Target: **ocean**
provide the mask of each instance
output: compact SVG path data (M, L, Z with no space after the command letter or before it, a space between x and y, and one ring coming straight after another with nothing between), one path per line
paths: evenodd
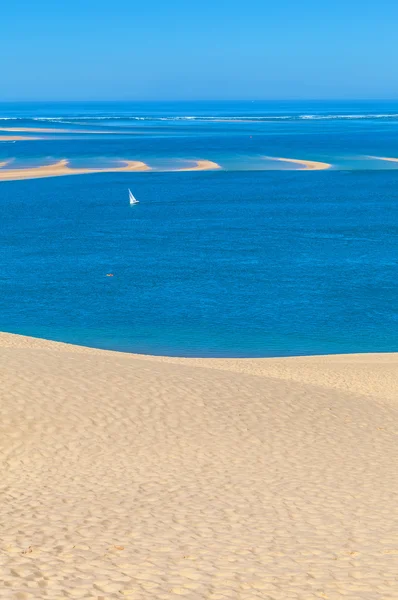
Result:
M128 159L146 162L153 170L149 172L117 172L0 182L1 273L0 330L102 348L141 353L178 356L259 357L360 352L398 351L398 163L381 159L398 157L398 102L291 102L218 103L52 103L0 104L0 161L17 168L46 164L67 158L73 166L98 166ZM217 171L167 172L196 160L212 160L222 167ZM330 163L329 170L300 171L295 164L274 161L277 157ZM14 141L11 127L24 130L20 135L40 138ZM127 202L129 187L141 203L131 208ZM52 129L48 132L34 132L29 129Z

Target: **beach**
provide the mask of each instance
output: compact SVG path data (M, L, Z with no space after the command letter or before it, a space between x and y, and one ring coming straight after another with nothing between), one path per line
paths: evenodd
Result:
M398 543L396 535L398 477L395 466L398 452L396 390L398 386L398 354L372 354L273 359L185 359L141 356L93 349L2 333L0 339L2 375L1 464L3 523L1 539L3 598L35 598L146 599L161 598L266 600L353 599L395 598Z

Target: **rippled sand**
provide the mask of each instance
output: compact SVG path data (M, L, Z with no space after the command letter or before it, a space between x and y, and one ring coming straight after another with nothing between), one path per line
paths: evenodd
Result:
M1 549L2 599L85 598L94 600L131 599L244 600L331 599L378 600L397 597L398 519L397 424L398 354L252 360L169 359L106 352L0 333L0 361L2 372L1 464L2 518Z

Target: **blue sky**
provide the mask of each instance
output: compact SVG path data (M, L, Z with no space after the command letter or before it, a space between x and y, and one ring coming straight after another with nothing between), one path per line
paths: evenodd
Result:
M108 100L219 99L318 98L398 98L398 46L397 42L398 2L391 0L375 2L359 0L335 0L325 3L314 0L287 0L283 2L263 0L206 0L193 2L188 0L145 0L141 3L134 0L69 0L65 2L50 0L11 0L2 7L0 27L0 100Z

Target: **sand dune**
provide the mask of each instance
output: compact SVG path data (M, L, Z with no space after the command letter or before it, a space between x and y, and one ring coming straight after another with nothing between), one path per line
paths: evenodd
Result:
M99 168L78 168L70 167L68 159L63 159L55 163L49 165L45 165L37 167L29 167L18 169L4 169L5 162L0 171L0 181L6 181L28 179L51 177L69 175L90 174L94 173L117 172L147 171L151 169L146 164L140 161L130 161L132 160L121 161L126 164L123 166L114 166Z
M95 350L0 333L0 362L2 370L1 439L2 534L0 543L2 566L2 599L83 598L110 600L118 598L212 600L301 600L318 599L379 600L396 597L398 538L395 531L398 518L397 427L397 390L398 355L370 355L252 360L187 360L139 356Z
M265 158L282 162L290 163L298 165L303 167L302 171L303 170L325 170L331 168L332 165L328 163L316 161L303 160L299 159L288 158L276 157L265 157Z
M201 171L214 170L221 169L220 165L212 161L208 160L196 160L194 165L182 168L174 169L177 171Z

